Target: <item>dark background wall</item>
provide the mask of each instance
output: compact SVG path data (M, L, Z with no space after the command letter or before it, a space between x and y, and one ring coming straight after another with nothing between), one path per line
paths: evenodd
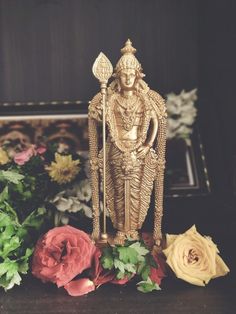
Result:
M225 200L229 199L233 192L236 196L236 141L235 137L236 131L236 112L235 89L236 80L235 76L236 70L236 2L231 0L221 1L211 1L199 1L199 43L198 47L199 51L199 75L198 79L199 83L199 111L201 127L204 137L205 147L209 161L209 169L215 189L219 195L224 195Z
M125 41L130 37L137 50L137 56L142 64L148 81L152 87L164 93L172 91L179 91L183 88L189 89L197 86L197 31L197 5L195 0L160 1L129 0L123 1L108 0L0 0L0 55L0 101L73 99L89 100L99 87L91 72L92 65L99 52L103 51L111 60L114 65L120 56L120 50L123 46Z
M205 203L194 200L181 211L176 212L170 211L169 221L178 219L179 213L186 218L188 224L191 220L208 221L214 216L219 223L226 215L231 220L234 214L233 181L236 176L236 143L235 136L236 130L235 99L235 64L236 52L235 47L236 35L236 1L230 0L120 0L0 0L0 102L9 101L28 101L74 99L89 101L98 89L98 84L91 74L91 67L100 50L104 52L114 65L120 56L120 49L129 37L137 49L137 55L147 75L146 80L152 88L163 94L173 91L178 92L183 89L188 90L198 86L199 92L198 108L200 129L205 148L210 176L212 182L214 203ZM197 212L191 211L190 206L198 206ZM182 208L182 205L176 203L172 206Z

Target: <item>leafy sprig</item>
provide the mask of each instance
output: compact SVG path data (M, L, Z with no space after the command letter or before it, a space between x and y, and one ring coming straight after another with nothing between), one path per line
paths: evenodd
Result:
M6 202L8 210L10 207L11 209L8 213L3 209L0 210L0 286L7 290L12 288L16 284L20 284L21 278L20 274L26 274L29 267L29 259L32 254L33 250L34 240L31 235L32 231L39 230L42 225L44 220L47 215L47 212L45 208L39 208L30 214L21 225L19 222L16 213L14 213L14 209L9 206Z
M44 221L48 214L44 207L35 208L29 215L20 215L25 217L21 223L17 211L13 205L17 205L17 201L13 201L12 198L13 192L17 191L21 195L21 199L27 199L26 190L27 187L24 182L25 176L17 172L18 171L17 166L15 169L7 170L0 170L0 179L2 190L0 194L0 286L7 290L12 288L16 284L20 285L21 279L21 275L27 273L29 266L29 259L32 254L35 240L32 235L39 231ZM28 197L32 197L31 193Z
M160 290L159 285L151 280L150 275L151 271L151 267L157 268L158 266L150 252L146 247L143 242L139 241L131 242L133 241L126 241L124 246L109 246L103 249L102 253L101 262L103 268L112 271L114 271L116 280L121 280L126 278L131 279L135 275L137 275L143 280L137 283L138 290L146 293L155 290Z

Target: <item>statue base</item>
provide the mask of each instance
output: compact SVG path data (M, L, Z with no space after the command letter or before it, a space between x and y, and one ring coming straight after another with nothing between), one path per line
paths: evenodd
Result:
M148 248L154 253L161 253L164 248L165 250L166 244L166 240L164 235L163 235L159 245L155 243L155 242L153 238L152 233L148 233L144 232L140 234L138 238L134 239L128 239L131 241L143 241L147 247ZM126 239L122 237L121 241L117 241L117 234L111 233L105 235L104 237L104 234L102 234L100 239L96 241L96 246L100 248L102 248L108 246L114 246L118 245L123 246L125 243Z

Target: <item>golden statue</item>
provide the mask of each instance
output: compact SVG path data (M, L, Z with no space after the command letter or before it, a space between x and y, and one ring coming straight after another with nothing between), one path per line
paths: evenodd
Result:
M89 136L93 209L93 236L95 240L100 240L99 197L100 176L104 184L105 205L107 209L113 225L117 232L114 238L114 243L122 245L127 238L135 240L139 240L139 232L145 219L150 203L152 193L154 189L155 197L154 230L153 235L156 245L160 247L162 238L161 225L163 210L163 181L165 162L166 124L166 107L161 96L150 89L143 79L144 75L140 64L134 55L136 51L129 39L121 50L122 55L115 68L112 82L106 89L106 84L112 72L112 66L104 54L100 54L94 64L93 70L94 74L101 81L101 91L91 101L89 107ZM108 134L103 136L103 148L99 147L99 131L103 121L104 131Z

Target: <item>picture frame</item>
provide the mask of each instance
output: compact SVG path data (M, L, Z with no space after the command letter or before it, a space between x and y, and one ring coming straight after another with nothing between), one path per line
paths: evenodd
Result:
M87 127L88 111L88 102L77 100L72 101L65 100L59 101L25 102L0 103L0 124L1 128L0 135L0 145L3 145L4 141L15 141L14 145L18 145L20 150L31 144L37 145L58 143L65 149L66 145L71 150L76 150L82 153L88 159L88 131ZM195 124L191 137L187 139L172 139L167 141L165 183L165 197L188 197L200 195L206 195L210 193L211 189L203 146L197 124Z

